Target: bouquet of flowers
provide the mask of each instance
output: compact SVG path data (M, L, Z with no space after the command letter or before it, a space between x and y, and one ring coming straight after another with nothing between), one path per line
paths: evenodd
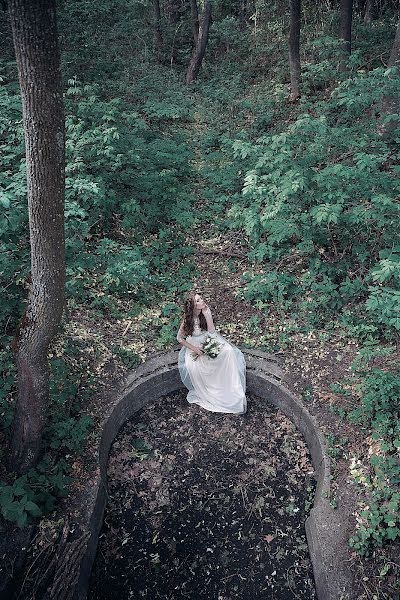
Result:
M209 358L216 358L219 354L221 349L224 344L220 343L214 338L208 335L207 335L204 342L201 347L205 355ZM192 355L193 360L197 360L200 355L193 352Z

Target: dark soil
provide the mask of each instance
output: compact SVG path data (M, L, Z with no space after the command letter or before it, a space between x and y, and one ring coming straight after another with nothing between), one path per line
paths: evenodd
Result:
M248 413L244 416L216 414L188 404L184 391L154 401L123 427L113 445L110 455L108 475L110 497L91 580L88 598L92 600L142 598L149 600L189 598L215 600L251 599L264 598L286 600L294 598L315 599L316 595L304 526L315 492L315 476L307 447L301 435L282 412L258 397L248 396Z

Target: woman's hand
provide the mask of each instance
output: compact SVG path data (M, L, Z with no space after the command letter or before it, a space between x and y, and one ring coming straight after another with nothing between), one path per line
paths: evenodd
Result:
M194 347L194 350L193 351L197 354L201 356L203 353L204 355L204 353L201 347Z
M206 303L205 306L202 310L204 316L209 315L211 315L211 311L208 305Z

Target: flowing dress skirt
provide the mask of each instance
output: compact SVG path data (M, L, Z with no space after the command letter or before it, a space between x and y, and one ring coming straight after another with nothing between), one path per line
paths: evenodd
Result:
M203 332L199 335L192 335L185 339L194 346L201 346L204 342L207 335L214 338L223 345L217 357L212 359L203 354L193 361L192 352L183 345L179 353L178 366L182 381L189 391L187 397L188 402L198 404L207 410L214 412L244 414L248 408L245 394L246 388L246 367L243 353L235 346L216 332L212 333Z

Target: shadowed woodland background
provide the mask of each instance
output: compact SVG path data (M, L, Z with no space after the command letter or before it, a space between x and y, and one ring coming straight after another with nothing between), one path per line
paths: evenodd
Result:
M19 2L3 2L0 14L0 285L2 290L0 368L2 380L0 399L2 455L0 505L5 527L25 527L58 518L59 503L82 478L86 444L97 427L95 401L102 379L115 380L154 351L174 346L184 294L198 283L216 305L219 329L240 344L282 353L289 364L302 347L292 367L302 371L298 391L316 409L322 403L338 419L330 433L331 453L358 491L354 534L349 542L367 575L365 598L398 598L398 559L400 499L400 386L398 342L400 323L399 154L399 5L397 0L335 1L218 0L198 4L193 0L136 0L85 1L64 0L56 5L62 80L57 80L57 52L47 45L49 59L37 73L38 88L53 85L59 102L58 122L49 106L47 123L42 122L43 154L26 152L21 97L25 77L19 82L10 18ZM36 350L26 351L28 370L45 383L37 404L27 386L21 361L23 332L36 324L29 321L28 302L35 302L35 243L30 244L26 175L38 159L63 165L63 156L47 152L58 126L62 132L65 111L65 180L49 177L46 189L30 189L32 202L65 203L65 268L60 252L50 259L48 273L59 273L59 287L51 297L37 299L44 312L54 308L51 319L37 329L45 335ZM36 234L64 247L51 218L47 227ZM359 436L353 445L340 437L339 422ZM39 415L27 441L22 437ZM310 371L303 369L309 351ZM315 383L319 368L324 383ZM38 106L31 104L31 123Z

